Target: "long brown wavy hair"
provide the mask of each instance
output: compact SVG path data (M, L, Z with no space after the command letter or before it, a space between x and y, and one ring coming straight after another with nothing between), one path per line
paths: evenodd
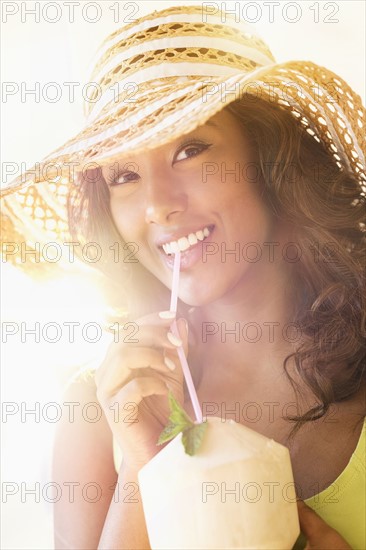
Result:
M277 219L284 221L292 226L301 252L300 258L292 266L298 296L295 315L292 321L301 331L303 337L295 352L285 358L284 368L297 396L301 395L301 390L291 372L291 364L316 397L316 404L304 413L285 417L295 423L295 431L305 422L318 419L326 414L331 404L351 398L365 382L365 334L366 301L364 281L365 241L365 197L358 182L345 171L323 145L307 132L289 111L265 101L247 95L225 107L242 123L245 134L250 140L259 172L258 180L262 188L262 198ZM129 247L122 240L113 222L109 205L109 190L98 170L80 177L69 196L68 207L70 233L75 238L98 242L104 251L116 242L128 253ZM106 274L111 304L128 311L132 317L160 306L150 298L164 297L161 306L165 309L168 302L167 289L138 263L112 262L111 258L95 265ZM185 305L180 303L181 313L185 312Z

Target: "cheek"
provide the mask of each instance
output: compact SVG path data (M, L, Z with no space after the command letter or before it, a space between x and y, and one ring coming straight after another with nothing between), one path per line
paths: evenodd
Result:
M259 240L266 238L272 227L272 213L259 194L260 190L259 185L243 181L231 183L218 183L216 188L215 199L215 207L226 219L230 228L231 240L237 240L246 236L248 239Z
M110 204L110 208L111 214L118 231L124 241L130 241L135 239L133 237L137 238L138 234L138 229L139 225L138 220L138 216L136 208L128 205L127 201L123 201L118 199L111 199Z

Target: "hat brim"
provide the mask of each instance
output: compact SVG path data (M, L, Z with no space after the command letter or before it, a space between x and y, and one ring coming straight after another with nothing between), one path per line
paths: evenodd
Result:
M153 149L166 144L192 131L244 94L251 94L254 107L256 98L263 99L289 111L315 140L324 144L339 166L349 171L360 182L360 193L365 193L365 111L360 98L338 75L311 62L293 61L280 64L276 63L245 74L236 74L215 79L204 77L183 78L171 77L161 80L152 87L140 86L133 97L123 98L105 105L95 120L89 124L77 135L47 157L35 167L21 175L2 191L6 234L20 235L29 232L39 240L43 236L56 239L67 232L67 222L65 204L69 185L73 185L74 173L98 166L102 166L148 149Z

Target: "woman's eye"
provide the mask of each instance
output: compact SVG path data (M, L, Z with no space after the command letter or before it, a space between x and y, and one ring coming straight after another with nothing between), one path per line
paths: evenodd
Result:
M183 145L176 155L173 161L180 161L195 157L205 150L209 148L211 144L204 143L200 142L194 142Z
M138 174L134 172L126 171L128 172L123 172L119 174L118 175L115 179L110 182L110 186L116 186L121 185L132 182L138 181L140 178L139 174Z

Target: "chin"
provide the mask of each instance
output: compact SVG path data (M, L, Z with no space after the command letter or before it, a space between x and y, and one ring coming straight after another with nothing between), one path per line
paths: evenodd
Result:
M222 293L220 293L218 288L213 288L207 285L206 287L194 288L180 288L179 299L184 303L189 306L194 307L204 306L214 302L222 297Z

